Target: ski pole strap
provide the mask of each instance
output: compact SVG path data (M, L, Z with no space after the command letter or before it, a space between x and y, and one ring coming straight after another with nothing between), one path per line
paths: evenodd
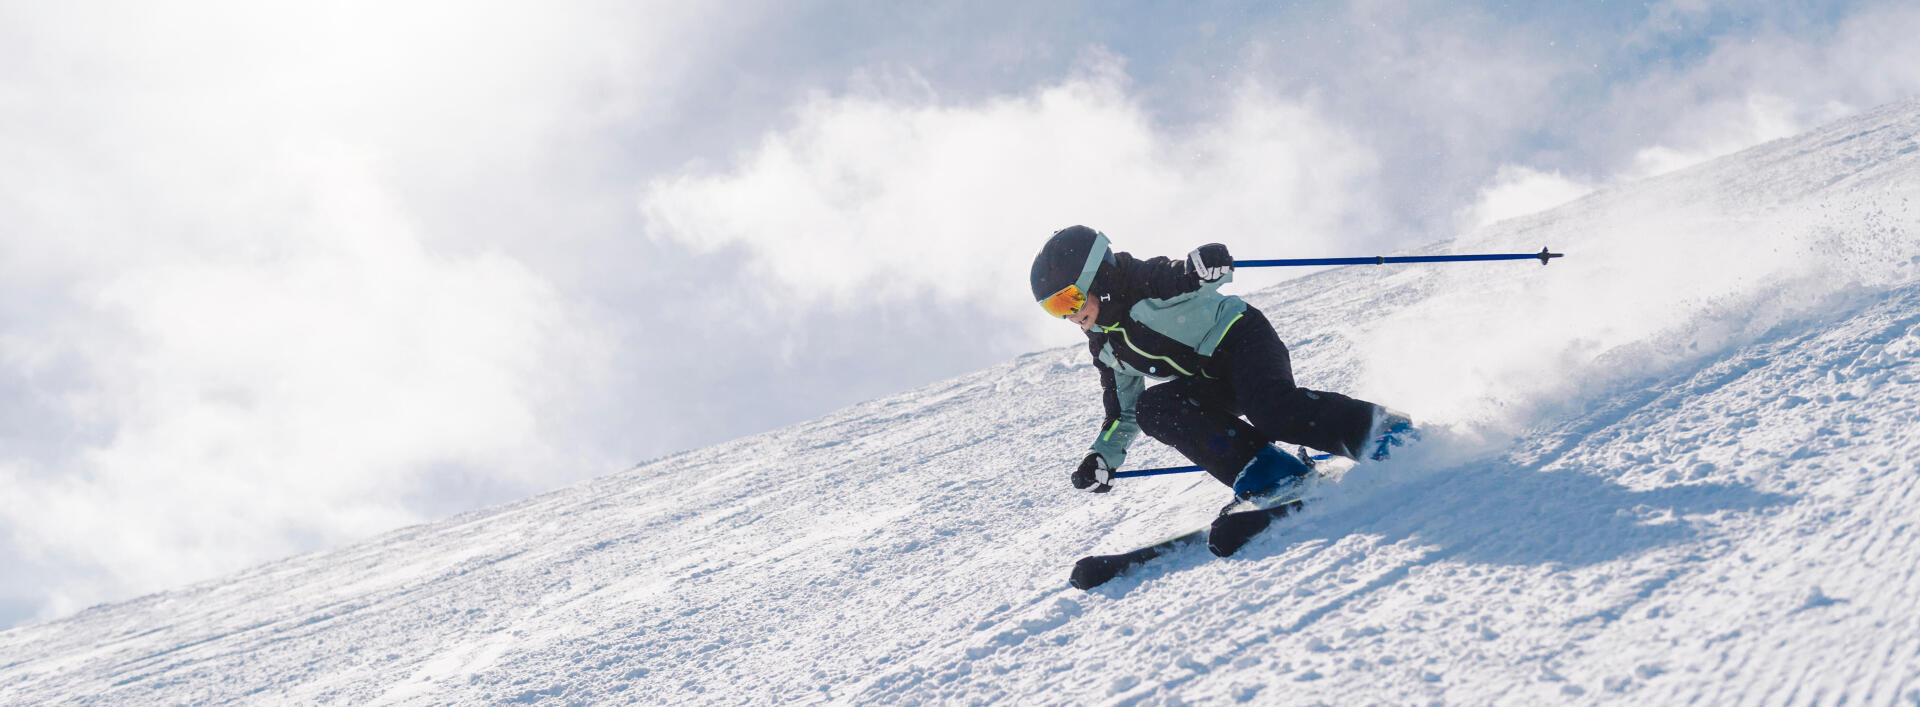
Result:
M1178 467L1167 467L1116 472L1113 477L1117 478L1140 477L1164 475L1204 471L1203 467L1197 466L1182 466ZM1322 461L1333 458L1333 454L1311 454L1311 459L1315 461Z
M1445 255L1425 256L1389 256L1294 259L1235 260L1234 267L1269 267L1386 264L1522 260L1538 260L1544 266L1554 258L1564 257L1563 253L1553 253L1544 248L1538 253Z

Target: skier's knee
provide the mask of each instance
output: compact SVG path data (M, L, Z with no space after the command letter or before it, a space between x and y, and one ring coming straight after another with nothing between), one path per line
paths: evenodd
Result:
M1164 442L1171 433L1173 425L1172 421L1177 412L1179 404L1177 396L1155 393L1156 389L1150 388L1140 396L1135 406L1136 419L1142 431L1151 437Z

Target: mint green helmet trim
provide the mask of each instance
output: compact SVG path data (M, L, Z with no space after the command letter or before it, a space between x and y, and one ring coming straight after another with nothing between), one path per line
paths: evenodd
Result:
M1081 274L1075 284L1078 289L1090 299L1094 299L1091 287L1101 265L1104 261L1109 248L1109 242L1104 233L1096 231L1096 238L1092 244Z

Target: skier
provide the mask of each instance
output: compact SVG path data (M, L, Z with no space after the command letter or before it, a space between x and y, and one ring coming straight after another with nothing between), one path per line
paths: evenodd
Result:
M1124 252L1113 252L1105 235L1082 225L1054 232L1032 264L1031 285L1036 300L1051 315L1069 320L1084 329L1101 379L1106 419L1089 453L1070 477L1074 487L1102 494L1110 490L1130 444L1141 430L1182 453L1244 499L1273 499L1305 480L1310 469L1303 461L1274 447L1273 442L1303 445L1350 458L1386 459L1391 449L1414 438L1409 417L1346 395L1297 387L1287 349L1261 311L1217 289L1232 280L1233 259L1225 246L1214 242L1194 249L1183 262L1160 256L1141 261ZM1148 388L1145 378L1168 381Z

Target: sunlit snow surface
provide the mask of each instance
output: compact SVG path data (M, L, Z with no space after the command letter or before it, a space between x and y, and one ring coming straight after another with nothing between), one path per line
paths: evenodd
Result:
M336 702L479 703L844 702L848 703L1539 702L1912 704L1920 699L1920 281L1920 103L1902 103L1714 162L1490 227L1433 251L1564 250L1552 267L1513 263L1338 269L1251 294L1291 345L1303 384L1354 393L1408 410L1429 427L1428 443L1392 463L1355 468L1318 503L1223 561L1192 548L1085 594L1065 584L1076 556L1131 548L1203 522L1227 494L1198 475L1128 480L1105 497L1073 492L1065 479L1098 425L1097 381L1082 347L1047 351L797 426L667 458L547 495L272 564L220 580L0 633L0 703ZM1143 440L1129 466L1181 463L1168 449ZM1287 257L1281 238L1235 249Z

